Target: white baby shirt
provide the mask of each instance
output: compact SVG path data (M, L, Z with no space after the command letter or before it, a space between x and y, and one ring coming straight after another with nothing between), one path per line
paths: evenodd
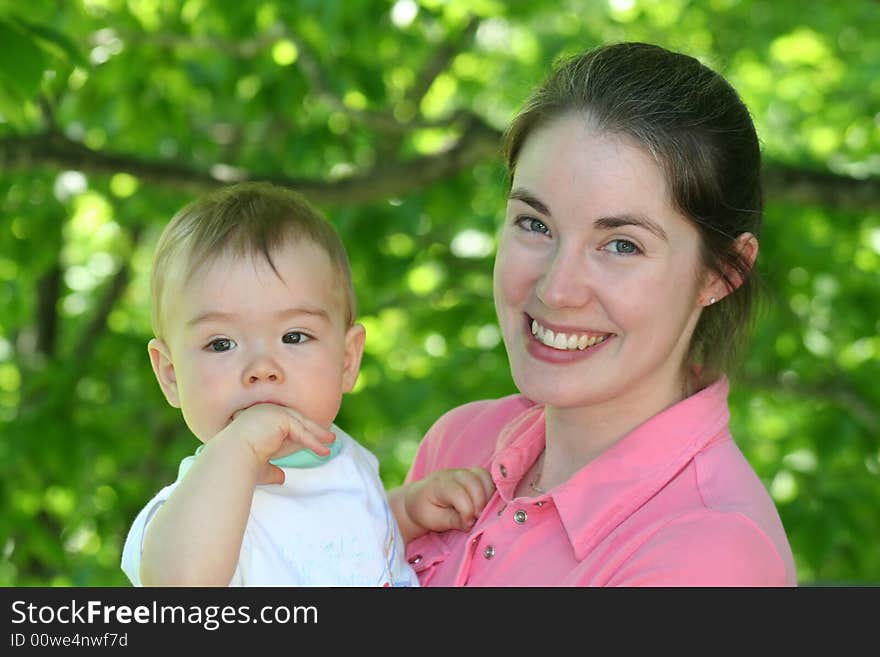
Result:
M284 468L285 482L281 485L269 484L256 486L237 566L229 586L418 586L418 579L406 560L403 542L380 479L377 458L334 424L332 429L341 445L337 456L317 467L305 468ZM161 490L139 513L130 529L124 545L121 566L133 585L140 586L140 558L145 529L155 512L168 498L194 458L190 456L182 462L177 481Z

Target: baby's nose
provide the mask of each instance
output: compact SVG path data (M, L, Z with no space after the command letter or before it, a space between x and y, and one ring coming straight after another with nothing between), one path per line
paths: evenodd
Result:
M250 364L244 373L244 379L246 384L254 384L258 382L266 382L275 383L283 381L283 371L273 359L266 357L261 357Z

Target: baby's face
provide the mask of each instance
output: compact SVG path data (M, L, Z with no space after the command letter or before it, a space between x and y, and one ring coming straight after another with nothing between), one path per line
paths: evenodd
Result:
M309 242L287 246L272 255L277 274L262 256L241 258L223 257L198 269L187 283L167 295L166 343L172 358L175 382L169 400L181 408L187 425L200 440L207 441L223 429L237 412L262 401L289 407L328 428L339 410L342 394L350 390L356 379L362 345L357 336L362 327L346 327L344 297L327 253Z

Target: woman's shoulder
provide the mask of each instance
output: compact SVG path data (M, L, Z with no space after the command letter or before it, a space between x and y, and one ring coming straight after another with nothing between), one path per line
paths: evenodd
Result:
M428 435L436 430L445 431L458 431L468 427L484 430L499 429L526 410L530 408L536 404L520 394L513 394L501 398L480 400L464 404L444 413L435 423Z
M428 431L421 443L409 477L417 479L436 469L481 465L486 467L495 451L498 437L506 425L536 404L518 393L500 398L475 401L458 406L443 414Z
M796 586L796 578L793 565L786 554L782 554L765 532L747 517L739 513L727 513L708 508L679 515L656 528L644 542L626 558L608 584L617 586Z

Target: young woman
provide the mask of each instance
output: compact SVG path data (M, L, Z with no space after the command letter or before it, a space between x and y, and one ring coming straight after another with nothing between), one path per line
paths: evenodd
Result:
M796 585L796 576L790 548L773 501L729 434L726 375L748 324L754 296L754 271L762 213L759 143L747 109L729 83L695 59L647 44L624 43L599 48L564 61L534 93L505 134L511 188L494 271L495 303L514 380L521 394L463 405L442 416L425 437L406 481L415 483L438 469L483 467L497 487L470 530L426 534L408 543L407 554L423 585L546 586ZM462 488L481 498L479 476L462 478Z

